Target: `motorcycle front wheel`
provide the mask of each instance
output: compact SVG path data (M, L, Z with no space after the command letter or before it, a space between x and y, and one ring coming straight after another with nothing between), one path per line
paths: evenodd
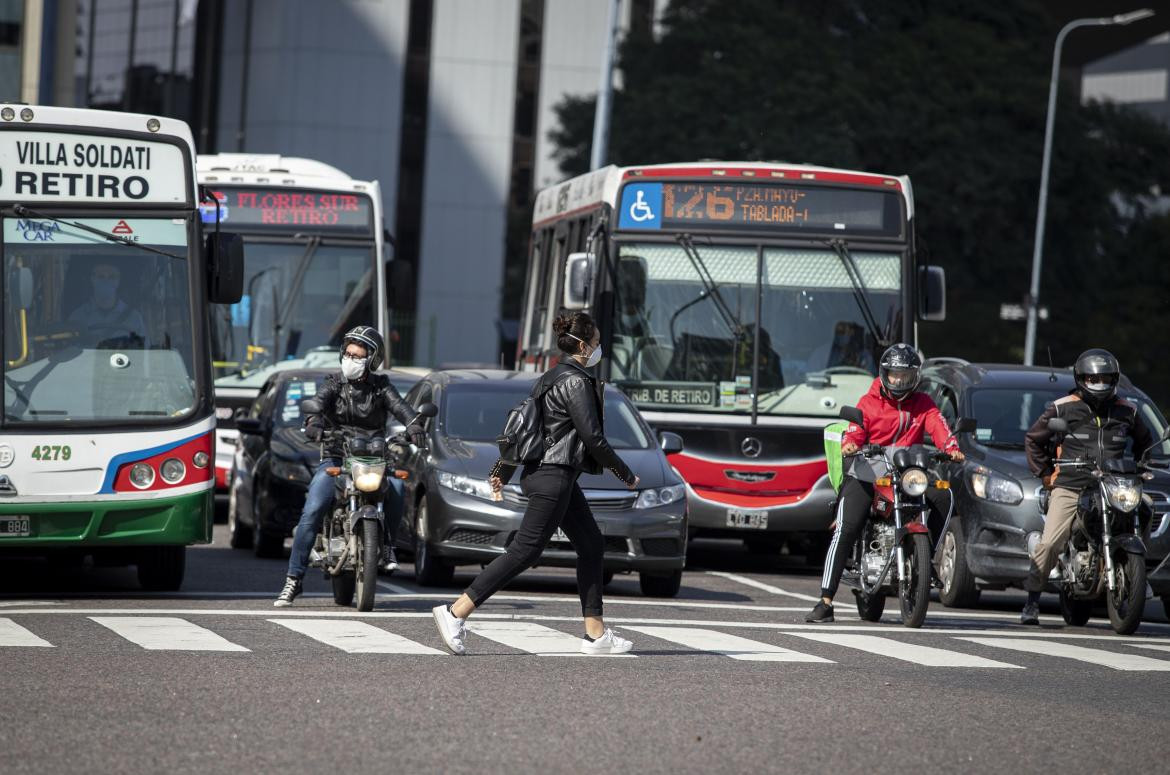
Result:
M378 523L370 519L363 519L360 523L355 535L356 543L355 572L357 607L359 611L371 611L374 605L378 568L382 547L381 534Z
M1068 592L1066 587L1062 585L1059 596L1061 615L1068 626L1084 626L1091 617L1092 609L1092 601L1073 598Z
M899 597L904 627L920 628L926 617L930 599L931 577L931 557L929 537L925 534L915 532L905 548L909 555L906 559L908 568L903 570L905 574L908 570L908 577L899 580Z
M1145 603L1146 573L1144 556L1127 553L1123 562L1115 562L1115 591L1106 591L1106 606L1112 628L1118 634L1128 635L1136 631L1141 622Z

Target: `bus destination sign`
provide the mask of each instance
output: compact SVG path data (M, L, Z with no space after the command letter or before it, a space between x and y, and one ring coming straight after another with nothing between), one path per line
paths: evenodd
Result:
M902 234L902 213L899 192L764 182L638 182L625 185L621 198L619 224L620 229L693 231L734 229L748 231L804 231L896 237Z
M223 186L218 186L211 191L218 202L220 222L240 231L287 231L301 226L324 233L332 233L341 236L373 236L373 207L370 198L363 194L316 190ZM216 203L205 201L200 204L201 218L205 224L214 224L216 219Z

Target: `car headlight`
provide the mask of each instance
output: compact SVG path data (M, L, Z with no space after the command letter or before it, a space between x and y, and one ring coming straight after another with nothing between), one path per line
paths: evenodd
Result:
M302 462L272 456L270 469L272 476L276 479L291 482L308 483L312 477Z
M925 471L919 468L909 468L901 475L900 485L903 491L908 495L912 497L916 497L924 494L928 486L928 477Z
M486 500L492 500L492 493L490 484L485 480L471 478L443 471L436 471L437 482L440 486L457 492Z
M1105 479L1104 483L1107 496L1110 503L1115 509L1124 513L1132 512L1141 501L1142 492L1141 487L1136 484L1135 480L1129 479Z
M970 473L970 488L976 497L998 503L1014 505L1023 501L1023 491L1020 485L1012 479L1000 476L983 467L979 467Z
M647 489L640 492L635 502L635 509L644 509L671 504L685 498L685 486L680 484L657 488Z

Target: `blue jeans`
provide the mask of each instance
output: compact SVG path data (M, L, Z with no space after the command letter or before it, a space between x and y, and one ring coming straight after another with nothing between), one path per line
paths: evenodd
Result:
M340 460L326 459L321 461L309 485L302 514L294 532L293 543L288 565L287 576L297 578L303 578L316 537L321 529L324 518L333 504L336 490L336 479L325 472L327 467L340 465ZM390 538L398 528L403 513L404 495L404 485L401 480L391 477L386 480L389 484L384 502L385 540L389 544Z

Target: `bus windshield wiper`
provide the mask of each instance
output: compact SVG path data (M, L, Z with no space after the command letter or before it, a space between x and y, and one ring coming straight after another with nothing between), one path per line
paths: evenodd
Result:
M23 218L33 218L47 220L63 224L96 235L110 242L121 244L148 252L180 260L185 260L186 256L174 254L148 245L142 244L123 236L106 232L101 230L78 222L60 218L32 210L21 204L15 204L12 208L16 215Z
M744 337L744 326L726 303L721 294L718 286L695 246L690 234L679 234L676 240L687 256L696 272L704 289L715 305L719 315L734 337L738 340Z
M826 243L839 257L852 286L853 294L866 325L876 344L883 348L888 346L892 343L881 334L873 311L869 301L869 295L855 261L845 241L841 239L833 239Z
M309 238L305 250L300 257L296 265L292 280L286 292L280 300L278 310L276 314L275 341L276 350L273 357L279 361L279 351L280 339L294 305L290 303L299 294L305 278L310 261L321 243L321 236L314 235Z

